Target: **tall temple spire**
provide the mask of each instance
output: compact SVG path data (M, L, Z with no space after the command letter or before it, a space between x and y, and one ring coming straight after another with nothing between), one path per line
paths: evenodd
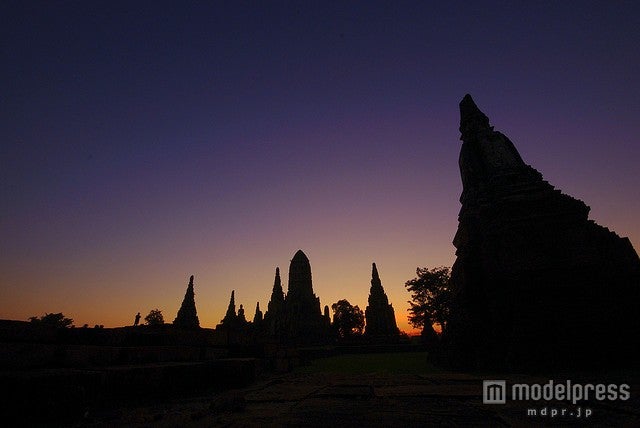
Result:
M299 249L294 255L289 266L288 291L285 297L282 287L279 268L276 267L273 289L266 313L264 315L262 326L268 337L288 344L316 344L326 340L329 328L321 312L320 301L314 294L312 284L311 266L308 257Z
M194 282L194 276L191 275L183 301L175 319L173 323L174 325L185 328L199 328L199 320L197 314L195 303Z
M253 323L256 324L260 323L263 319L263 315L261 309L260 311L260 306L258 301L256 305L255 314L253 319Z
M313 292L311 267L309 260L302 250L298 250L291 261L289 269L288 290L284 305L285 309L285 335L290 341L300 343L312 343L322 341L326 333L319 299Z
M398 332L394 310L391 304L389 304L387 295L385 293L379 275L376 264L372 262L372 275L370 293L368 300L369 304L365 311L366 325L365 334L369 336L397 336Z
M268 312L276 312L282 309L285 299L284 293L282 288L279 267L276 267L274 283L272 291L271 298L268 304Z
M271 336L276 336L282 333L284 321L284 314L285 296L282 288L279 267L276 267L275 276L271 297L268 303L267 311L264 315L264 323L267 333Z
M225 316L221 322L223 324L227 324L231 322L234 322L237 318L235 306L235 295L234 297L235 290L232 290L230 301L227 311Z
M384 304L388 304L387 296L384 292L377 268L376 264L372 262L372 275L370 292L369 301L371 301L371 296L376 296L373 298L379 298L377 297L383 298L386 303Z

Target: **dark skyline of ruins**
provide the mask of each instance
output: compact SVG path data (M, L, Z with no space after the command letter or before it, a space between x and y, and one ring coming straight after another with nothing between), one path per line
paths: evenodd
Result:
M515 6L497 2L470 4L351 4L283 6L155 2L151 5L14 2L3 9L0 23L5 30L2 77L4 97L0 125L3 147L0 159L0 318L21 319L54 311L73 317L76 324L130 325L133 315L159 307L169 322L177 315L189 276L193 274L200 326L214 327L224 315L233 289L250 320L258 300L266 313L276 266L283 268L283 284L288 280L284 265L300 247L313 263L314 289L323 307L344 298L364 309L367 305L372 262L376 262L400 329L408 330L404 282L414 277L416 267L452 266L462 183L459 171L459 100L467 91L516 146L522 157L560 190L589 204L590 217L640 246L640 147L637 142L639 41L640 5L633 3L585 2L581 5L532 3Z
M253 317L245 312L242 304L236 305L235 290L231 290L231 294L225 315L215 329L234 331L240 330L250 322L262 335L292 343L324 343L335 333L329 328L333 321L330 304L320 305L321 299L313 290L312 270L310 261L302 250L297 250L290 262L286 291L282 284L279 267L275 267L275 275L270 299L267 303L265 314L260 309L260 302L257 301ZM388 300L375 263L372 263L371 284L368 299L368 305L364 313L366 324L365 335L373 339L385 339L396 338L399 332L392 304ZM194 275L191 274L184 299L173 324L185 329L196 329L200 326L196 308L194 288Z

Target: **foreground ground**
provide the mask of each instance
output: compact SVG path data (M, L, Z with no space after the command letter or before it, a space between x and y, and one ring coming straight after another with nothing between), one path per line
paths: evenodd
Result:
M571 379L576 382L611 383L630 383L631 399L623 401L591 401L574 404L566 401L508 401L503 405L482 404L482 379L506 379L496 374L467 374L440 371L428 365L425 352L387 354L346 355L319 360L292 373L267 377L249 387L210 395L135 407L90 411L77 426L98 427L111 426L156 427L198 427L221 426L231 427L334 426L375 426L404 427L441 425L448 426L537 426L550 424L640 427L639 376L626 373L554 375L556 382ZM506 376L507 383L545 384L551 378L519 375ZM537 415L528 414L528 409L536 409ZM552 410L558 410L558 415L551 417ZM546 408L546 416L539 413ZM565 416L560 416L564 408Z

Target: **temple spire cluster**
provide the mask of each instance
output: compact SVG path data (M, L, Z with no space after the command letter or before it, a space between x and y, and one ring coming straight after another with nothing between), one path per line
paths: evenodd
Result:
M571 367L586 363L611 363L637 360L640 355L640 324L636 313L640 295L640 259L629 241L588 219L589 207L582 201L562 193L543 179L542 174L525 162L510 139L493 128L487 116L478 107L469 94L460 101L460 148L459 166L463 188L457 230L452 242L457 250L447 295L448 321L432 353L444 362L466 368L485 368L518 369L545 364ZM322 343L330 337L331 325L328 305L321 312L320 299L314 294L310 261L302 250L298 250L290 262L286 295L277 266L270 299L263 317L258 301L252 323L246 320L243 304L236 313L235 294L232 290L227 312L220 325L228 341L266 340L289 345ZM369 339L399 336L394 311L383 287L377 267L373 262L366 318L365 336ZM195 304L192 275L174 325L196 329L199 325Z
M268 305L268 310L264 317L270 334L281 339L294 343L313 343L321 341L327 334L324 319L320 309L320 300L313 292L311 268L308 258L302 250L298 250L291 261L289 269L288 288L286 297L282 289L279 268L276 268L276 274L271 299Z
M263 314L260 308L260 302L256 303L255 312L251 322L247 320L244 307L241 303L236 311L235 290L232 290L226 313L217 328L224 332L227 343L248 343L247 340L266 340L290 344L317 344L324 343L332 337L332 326L330 310L327 304L321 312L320 300L313 291L311 267L309 260L303 250L298 250L290 261L287 294L283 290L279 267L275 267L275 276L267 311ZM370 338L382 339L399 336L393 307L389 302L381 282L376 264L373 262L370 293L366 310L366 326L365 335ZM199 323L195 310L193 283L193 276L191 276L184 300L174 324L183 327L198 327Z

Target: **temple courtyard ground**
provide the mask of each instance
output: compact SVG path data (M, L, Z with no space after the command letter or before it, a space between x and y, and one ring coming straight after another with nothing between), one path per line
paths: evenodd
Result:
M192 397L138 405L88 410L84 420L73 425L85 427L129 426L134 427L277 427L288 426L333 427L369 427L480 426L640 426L640 373L636 370L615 371L609 370L597 373L566 373L540 376L488 373L461 373L440 370L430 365L425 352L365 354L342 355L317 360L288 374L266 375L248 387ZM566 400L514 401L507 395L506 404L482 404L483 380L506 380L508 386L514 383L545 385L551 378L557 383L565 383L568 379L575 383L629 384L631 396L626 400L581 401L574 404Z

